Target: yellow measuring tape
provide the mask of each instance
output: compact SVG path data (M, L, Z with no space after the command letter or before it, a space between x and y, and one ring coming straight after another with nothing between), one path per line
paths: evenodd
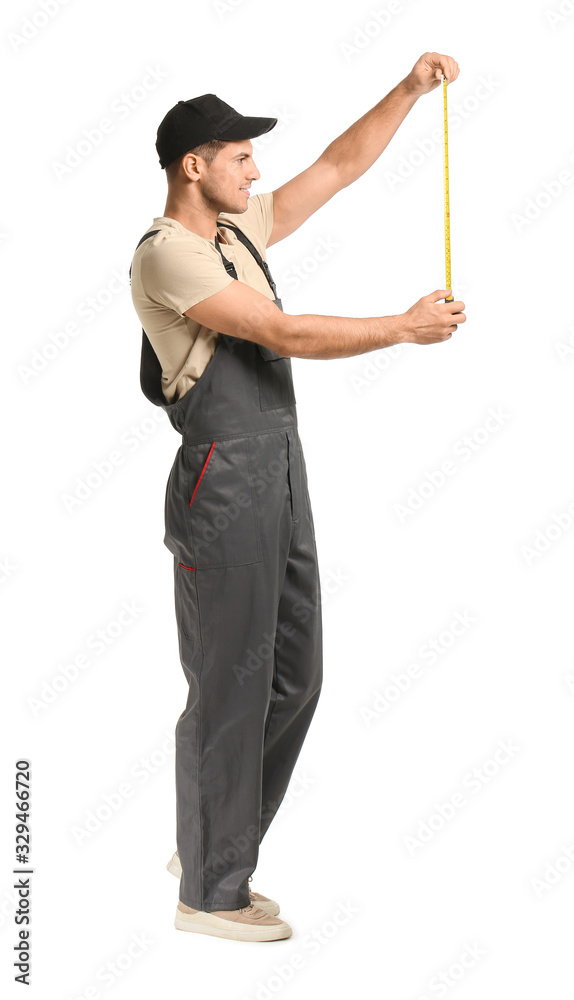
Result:
M451 261L450 238L450 213L449 190L448 146L447 96L447 80L443 74L443 99L444 121L444 206L445 248L446 288L451 288ZM451 302L455 300L452 294L449 297L445 298L445 302Z

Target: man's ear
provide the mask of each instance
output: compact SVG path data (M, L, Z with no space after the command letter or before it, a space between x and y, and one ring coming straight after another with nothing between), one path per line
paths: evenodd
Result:
M183 156L181 162L181 167L186 177L192 180L196 180L200 178L201 169L197 155L192 153L188 153Z

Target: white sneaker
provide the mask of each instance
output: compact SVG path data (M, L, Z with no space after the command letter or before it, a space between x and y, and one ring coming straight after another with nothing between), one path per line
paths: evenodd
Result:
M234 940L267 941L288 938L292 933L291 927L283 920L271 915L251 903L246 907L229 911L198 911L186 912L177 907L174 924L177 929L211 935Z
M270 915L277 915L280 911L280 905L275 901L259 893L253 892L250 888L249 892L250 902ZM182 870L181 865L177 851L176 851L166 866L167 870L175 876L181 879ZM249 876L248 882L252 881L252 876Z

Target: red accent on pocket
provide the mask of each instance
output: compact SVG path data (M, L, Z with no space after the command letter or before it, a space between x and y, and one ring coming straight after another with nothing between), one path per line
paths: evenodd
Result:
M189 505L191 507L194 498L202 478L206 470L212 454L216 442L214 441L212 445L206 460L203 467L197 483L193 492Z
M195 571L196 571L195 568L189 567L185 565L180 562L178 565L188 570Z

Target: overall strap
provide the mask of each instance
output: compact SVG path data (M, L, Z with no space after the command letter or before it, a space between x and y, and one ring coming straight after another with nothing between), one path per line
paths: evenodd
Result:
M236 232L238 239L245 245L264 272L273 293L275 300L277 297L276 286L271 275L268 265L254 245L242 231L236 227L223 221L219 226L231 229ZM226 270L232 277L237 278L237 274L234 264L225 258L221 249L218 236L216 234L215 243L220 253Z
M267 263L262 257L257 249L244 233L235 226L225 223L220 223L220 225L235 231L239 240L245 245L264 272L273 293L275 299L277 299L277 292L275 283L272 277ZM215 239L215 244L221 256L226 272L234 278L238 277L234 264L225 258L221 249L217 233ZM141 238L136 247L136 251L144 241L161 231L159 229L148 232ZM131 283L131 265L129 274Z
M165 406L165 397L157 385L161 386L161 381L163 370L158 358L145 331L142 326L142 341L140 367L140 385L145 396L154 404L160 406ZM136 251L144 241L161 231L159 229L146 233L137 244ZM132 267L130 265L129 276L131 285L131 277Z
M136 251L142 243L146 240L152 236L156 235L161 230L157 230L153 231L147 233L141 238L136 247ZM130 278L130 284L131 282L131 272L132 268L130 264L129 276Z

